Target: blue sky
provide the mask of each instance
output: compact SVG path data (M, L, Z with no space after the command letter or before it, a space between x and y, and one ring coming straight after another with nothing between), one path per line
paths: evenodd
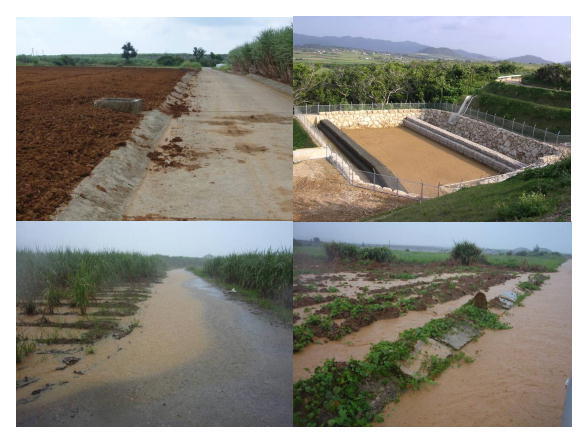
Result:
M411 17L294 17L294 31L298 33L317 36L348 36L372 38L396 41L404 41L408 40L435 47L445 47L464 50L498 58L507 58L529 54L539 56L551 61L562 62L570 60L571 21L570 17L473 17L461 16L425 17L427 16Z
M255 250L292 248L292 222L235 222L225 221L209 222L205 221L191 222L115 222L17 222L17 248L31 248L50 249L67 247L85 249L96 251L107 249L179 256L203 256L207 254L217 255Z
M124 42L131 41L139 53L187 52L191 53L194 46L204 47L207 52L226 53L238 45L253 40L259 32L269 27L281 27L292 23L292 18L16 18L16 54L30 54L34 47L35 53L48 55L61 54L80 54L119 53Z
M457 241L466 240L472 241L482 248L506 249L512 249L524 247L531 249L537 245L552 250L564 253L571 253L572 247L572 232L571 223L525 223L504 223L498 222L484 223L480 222L470 223L437 223L294 223L294 239L311 239L318 236L322 241L342 241L354 243L372 243L385 244L389 242L396 245L408 245L450 247Z

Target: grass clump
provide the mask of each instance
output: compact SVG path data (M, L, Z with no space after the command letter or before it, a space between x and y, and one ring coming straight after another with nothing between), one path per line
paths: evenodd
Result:
M16 362L18 363L22 362L25 357L36 350L36 346L35 342L29 341L29 339L23 336L17 334L16 339Z
M468 266L478 262L482 262L482 250L473 243L468 241L463 241L454 245L453 249L451 251L451 257L454 261L458 262L462 265L466 265Z
M396 257L390 249L386 247L361 247L351 244L333 242L325 244L325 249L327 258L330 262L336 259L361 260L384 262L392 262L396 260Z
M539 192L524 192L519 196L518 200L511 201L508 203L497 203L497 215L499 220L516 220L543 215L550 211L551 205L545 195Z

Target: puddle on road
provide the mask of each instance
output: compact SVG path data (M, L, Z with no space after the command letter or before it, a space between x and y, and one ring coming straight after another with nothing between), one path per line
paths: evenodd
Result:
M201 291L205 292L207 295L212 296L216 298L223 299L227 299L221 289L217 287L200 277L196 277L187 281L183 285L184 287Z

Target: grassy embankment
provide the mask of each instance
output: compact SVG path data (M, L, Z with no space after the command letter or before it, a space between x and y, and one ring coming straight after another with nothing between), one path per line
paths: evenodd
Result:
M571 221L571 158L565 158L557 163L543 168L527 170L503 182L462 189L454 193L408 206L370 218L369 221L457 221L461 222L480 221Z
M293 148L294 150L302 148L312 148L317 146L315 144L310 137L299 122L295 119L293 119Z
M514 119L520 123L526 122L530 129L535 125L540 129L546 129L557 134L558 130L563 134L570 134L571 126L571 92L533 87L527 87L497 82L492 82L480 90L472 106L476 107L485 112L509 119Z
M94 252L80 250L64 249L49 251L36 251L24 249L16 251L16 290L17 300L24 315L43 315L43 322L32 324L36 326L50 326L56 329L61 328L86 330L84 334L75 339L59 336L57 332L52 337L32 340L17 334L17 362L34 350L37 343L53 344L66 343L90 344L111 332L122 334L129 332L139 324L132 322L129 329L121 330L113 317L130 316L138 309L137 303L147 298L145 289L139 285L155 281L164 275L165 263L158 257L148 256L137 253L124 253L112 251ZM64 305L79 309L80 321L66 323L53 320L56 309ZM129 286L127 290L114 293L105 293L116 286ZM109 301L101 302L94 301L98 294L108 297ZM99 307L99 311L88 314L87 310L92 307Z
M291 320L291 289L293 269L292 252L288 250L273 250L269 249L265 251L260 251L216 257L206 260L201 267L189 267L194 274L213 281L217 284L227 289L235 288L239 294L243 295L245 299L265 308L275 311L281 318Z
M257 36L255 40L237 47L230 51L228 55L228 61L234 71L248 73L252 72L263 76L283 82L287 84L291 84L292 78L292 43L293 39L292 26L288 26L276 29L271 28L263 31Z

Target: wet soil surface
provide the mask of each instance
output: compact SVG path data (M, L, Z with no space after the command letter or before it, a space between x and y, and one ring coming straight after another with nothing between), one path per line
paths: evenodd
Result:
M163 219L224 220L228 219L251 220L291 220L292 166L292 97L249 78L205 68L187 84L184 102L191 110L172 121L160 146L150 154L151 163L146 175L131 197L124 214L126 220Z
M106 97L141 98L144 104L143 109L147 111L158 107L185 73L177 69L73 67L16 67L16 99L17 123L16 139L17 177L17 220L36 220L47 219L61 205L69 201L71 192L82 179L90 174L94 167L113 150L126 141L142 116L93 107L93 100Z
M409 191L414 192L420 191L419 186L404 185L403 180L419 183L423 182L432 186L439 184L448 184L496 175L495 171L488 167L458 153L404 127L393 127L395 128L361 129L346 129L344 132L387 166Z
M508 330L486 330L484 335L464 348L465 353L475 358L475 362L446 370L437 380L437 384L426 386L418 391L406 392L398 404L391 404L384 410L384 426L560 426L563 409L566 377L571 376L572 315L571 260L563 264L556 273L551 273L541 289L525 299L522 306L507 311L502 318L513 327Z
M341 221L356 221L414 203L414 201L404 198L400 198L383 193L356 187L349 184L333 166L324 159L302 161L294 165L294 182L293 215L294 221Z
M17 407L17 425L22 426L287 426L292 424L291 400L292 396L291 375L292 329L269 314L240 301L228 298L217 288L183 270L168 272L168 278L154 289L154 294L140 314L141 327L134 333L116 342L122 350L111 352L97 346L94 357L103 359L94 363L76 382L60 385L57 378L51 381L52 385L37 401Z

